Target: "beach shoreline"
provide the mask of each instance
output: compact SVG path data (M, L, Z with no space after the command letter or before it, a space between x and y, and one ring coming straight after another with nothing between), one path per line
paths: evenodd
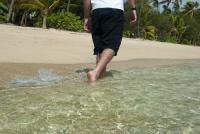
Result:
M33 76L37 73L39 69L49 69L54 71L60 75L66 75L77 70L84 69L89 69L94 67L95 60L95 56L92 55L93 47L91 35L86 33L78 33L66 31L57 30L53 29L47 29L24 27L15 26L0 24L0 85L4 84L13 79L20 76ZM190 46L177 44L167 43L138 39L133 39L123 38L122 44L118 56L114 58L112 63L109 66L109 68L118 70L123 69L121 70L136 67L149 67L165 65L182 64L194 61L195 59L198 63L200 60L200 47Z
M18 79L27 79L32 78L38 75L39 70L44 70L51 71L59 76L65 77L71 74L78 72L84 72L93 68L94 68L94 64L90 63L80 64L56 64L26 63L0 63L0 87L9 84L10 81ZM200 63L200 59L193 60L167 59L135 59L133 60L115 61L108 65L108 71L111 71L111 73L114 71L118 71L118 72L126 70L131 70L139 68L153 68L169 66L177 65Z

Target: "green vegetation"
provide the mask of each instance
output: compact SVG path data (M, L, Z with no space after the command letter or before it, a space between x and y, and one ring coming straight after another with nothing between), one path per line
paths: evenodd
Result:
M4 5L1 1L0 3L0 21L5 21L6 20L6 16L8 12L8 9L6 5Z
M125 19L124 36L131 38L142 38L151 40L155 40L167 42L186 44L200 46L200 4L195 1L191 1L183 4L181 0L160 0L162 1L154 0L137 0L138 19L137 24L133 27L130 26L130 14L131 10L127 2L125 5ZM75 31L82 31L83 7L83 0L0 0L0 21L2 21L24 26L34 26L46 28L52 28Z
M53 28L60 29L68 30L73 31L82 31L83 25L82 20L81 22L80 17L75 16L75 15L69 12L68 13L62 12L58 13L55 13L51 15L48 19L49 23L49 26Z
M21 7L25 9L33 10L38 11L40 12L43 18L43 23L42 27L45 28L47 28L47 18L49 14L49 12L53 10L59 3L59 0L31 0L33 1L28 1L22 4Z
M47 18L48 24L49 27L57 29L60 29L72 31L83 31L83 22L79 19L81 18L69 12L66 12L62 11L64 12L54 13L53 13ZM42 21L38 21L35 25L37 27L41 27L42 25Z
M130 17L129 15L131 11L127 3L125 6L125 19L126 21L125 26L125 30L124 35L127 37L131 37L133 34L135 38L136 37L152 40L156 40L166 42L179 43L183 44L196 45L200 46L200 14L199 3L194 1L187 2L185 5L182 5L182 2L178 0L163 0L161 3L157 0L137 0L138 16L138 21L136 26L132 29L130 28L129 23Z

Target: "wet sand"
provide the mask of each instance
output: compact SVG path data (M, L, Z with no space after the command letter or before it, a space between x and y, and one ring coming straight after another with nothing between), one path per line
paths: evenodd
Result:
M86 33L78 33L65 31L61 31L53 29L48 29L46 30L38 28L30 28L4 25L0 25L0 84L3 85L12 79L20 77L29 76L33 76L37 73L39 69L49 69L54 71L60 75L67 75L68 73L83 69L92 68L94 67L94 62L95 58L92 54L93 47L92 42L91 35ZM124 38L118 56L114 58L114 62L108 68L117 69L127 69L133 67L148 67L160 65L182 64L196 60L200 59L200 47L190 46L152 41L137 39L130 39Z
M36 76L37 75L39 70L43 69L47 70L51 70L60 76L66 76L72 73L74 73L78 71L82 71L92 69L95 65L90 63L80 64L47 64L27 63L0 63L0 87L6 85L9 81L17 79L22 79ZM123 70L127 70L135 68L149 68L161 66L165 66L176 65L192 63L200 63L200 60L191 60L163 59L136 59L135 60L121 61L115 61L108 65L108 70L115 70L119 71Z

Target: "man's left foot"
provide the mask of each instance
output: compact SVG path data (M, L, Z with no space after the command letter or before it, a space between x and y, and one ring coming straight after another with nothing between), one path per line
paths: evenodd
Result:
M93 71L89 71L87 74L88 81L93 82L97 81L98 78L96 73Z

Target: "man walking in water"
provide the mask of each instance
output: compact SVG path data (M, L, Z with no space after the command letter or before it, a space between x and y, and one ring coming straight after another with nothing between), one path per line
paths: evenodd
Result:
M91 32L94 45L94 55L96 55L96 66L93 70L88 72L87 75L89 81L93 82L95 81L102 76L106 71L107 64L112 60L113 56L116 56L120 46L122 38L123 31L124 17L124 0L84 0L84 30L87 32ZM135 24L137 17L136 11L135 0L128 0L131 7L131 13L132 17L131 24ZM92 10L91 15L91 25L90 22L90 10Z

